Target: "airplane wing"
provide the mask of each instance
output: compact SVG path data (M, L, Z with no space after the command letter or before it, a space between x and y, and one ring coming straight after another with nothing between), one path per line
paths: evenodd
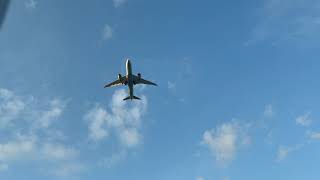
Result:
M116 81L110 83L104 86L106 88L107 87L111 87L115 86L122 85L122 82L120 80L116 80Z
M135 84L144 84L157 86L157 84L150 81L144 79L135 75L133 75Z
M125 75L124 77L120 77L120 79L118 79L115 81L108 84L104 86L105 87L103 88L110 87L121 85L125 83L126 79Z

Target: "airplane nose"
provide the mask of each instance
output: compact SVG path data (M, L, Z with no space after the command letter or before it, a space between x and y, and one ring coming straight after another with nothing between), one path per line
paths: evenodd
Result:
M131 59L127 59L126 63L129 64L131 63L130 60Z

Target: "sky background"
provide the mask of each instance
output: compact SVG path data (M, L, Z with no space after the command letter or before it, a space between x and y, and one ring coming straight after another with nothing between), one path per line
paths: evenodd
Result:
M199 1L189 0L184 1L170 0L155 1L145 0L80 0L76 1L54 0L12 0L9 11L0 33L0 179L8 180L31 179L70 179L81 180L94 179L169 180L173 179L196 180L268 180L272 179L319 180L320 116L319 48L320 44L320 2L315 0L216 1L208 0ZM128 57L132 60L134 73L141 73L143 78L156 82L159 87L135 86L135 93L142 101L121 101L127 94L126 87L103 89L104 85L116 79L118 73L125 74L125 62Z

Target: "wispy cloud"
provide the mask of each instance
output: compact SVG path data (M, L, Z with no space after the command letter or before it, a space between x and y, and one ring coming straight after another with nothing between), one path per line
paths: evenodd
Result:
M114 153L109 157L104 158L104 159L102 163L108 167L109 168L110 168L125 160L128 154L127 150L121 150L121 151Z
M64 145L57 143L44 143L41 151L44 157L48 159L57 160L61 160L72 159L76 158L79 154L79 151L74 148L69 148Z
M320 140L320 132L311 132L307 133L310 139L315 140Z
M17 139L13 139L5 143L1 143L0 146L0 160L2 163L6 163L6 164L12 161L15 161L23 159L32 155L33 155L35 149L36 143L34 138L27 137L29 138L20 139L22 138Z
M68 162L63 164L62 164L58 166L50 171L51 174L60 178L66 179L70 179L70 175L79 174L87 170L87 167L84 165L80 163L76 162Z
M18 161L33 161L51 164L51 166L48 171L55 169L59 166L75 162L76 161L80 153L77 149L65 144L62 140L64 135L52 126L60 119L67 104L67 100L63 100L56 98L49 100L42 100L33 96L18 95L14 92L7 89L0 89L0 114L1 134L5 134L5 139L0 140L0 168L3 170L7 170Z
M230 180L230 177L224 177L220 180Z
M305 145L302 144L297 144L299 145L291 146L280 146L278 149L276 160L279 162L287 158L287 156L291 153L300 149Z
M107 25L104 25L102 32L102 39L104 40L108 40L112 38L114 34L114 30L113 29L110 25L106 24Z
M266 41L271 42L274 46L280 43L291 42L303 42L304 40L313 41L320 38L318 34L320 27L319 21L320 13L320 4L318 1L310 0L281 0L283 1L275 0L265 0L263 7L259 8L258 11L261 18L255 26L252 31L252 36L246 43L246 45L254 44L254 43Z
M48 128L53 122L54 121L58 119L62 114L64 109L65 109L66 105L67 102L59 99L54 99L49 102L50 106L49 106L48 110L42 111L42 112L39 118L38 124L43 128Z
M273 106L270 104L269 104L265 106L264 113L263 113L265 117L273 117L275 113L274 110Z
M6 164L1 164L0 162L0 172L3 171L7 171L8 169L8 165Z
M311 113L309 112L307 113L306 113L302 115L297 117L296 119L296 123L299 125L303 126L307 126L311 125L312 121L312 119L310 117Z
M170 81L169 80L167 85L169 90L174 90L176 87L176 83Z
M205 131L203 135L202 143L207 147L215 158L217 163L220 165L225 166L229 164L235 157L238 150L242 147L250 144L250 137L247 133L248 129L247 125L242 125L235 121L231 121L233 122L225 123L223 124L214 129Z
M0 127L5 127L10 124L13 120L20 116L23 111L24 110L26 105L25 104L22 99L14 94L13 92L6 89L0 89L0 118L1 116L0 123Z
M206 180L202 177L197 177L196 180Z
M38 2L35 0L27 0L25 3L26 8L35 9L37 6Z
M123 5L128 1L126 0L113 0L114 7L117 8Z

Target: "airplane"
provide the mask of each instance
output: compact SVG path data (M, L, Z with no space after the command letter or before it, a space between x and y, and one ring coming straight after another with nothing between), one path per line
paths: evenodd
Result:
M121 74L118 74L118 79L115 81L111 83L104 86L104 88L116 86L121 85L128 85L129 91L129 96L123 99L124 101L127 100L134 100L132 99L140 100L140 98L133 95L134 90L133 89L134 85L139 84L144 84L157 86L158 85L150 81L146 80L142 78L140 73L139 73L136 75L132 74L132 68L131 61L128 59L127 58L126 65L126 76L122 76Z

